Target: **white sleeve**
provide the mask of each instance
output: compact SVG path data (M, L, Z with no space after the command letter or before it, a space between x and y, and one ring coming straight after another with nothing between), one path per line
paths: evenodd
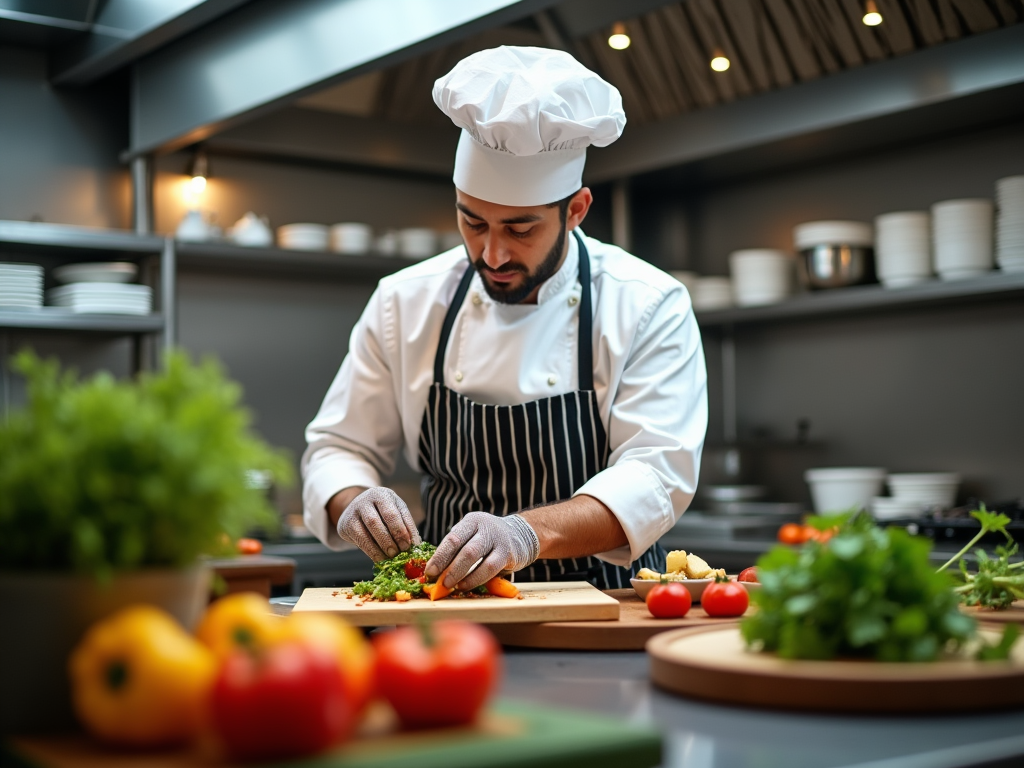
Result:
M389 361L394 359L387 348L388 340L393 341L393 313L388 311L389 303L379 288L371 297L350 338L349 350L316 416L306 429L307 448L302 457L304 520L306 527L331 549L342 549L346 547L329 520L326 505L332 496L348 486L380 486L381 477L391 474L403 439L400 413L393 384L393 372Z
M611 453L608 467L593 477L576 492L597 498L613 512L626 534L628 545L596 556L615 565L628 566L675 524L692 500L696 489L700 460L708 421L706 368L699 331L685 291L681 287L660 297L648 310L632 345L611 407L608 434Z

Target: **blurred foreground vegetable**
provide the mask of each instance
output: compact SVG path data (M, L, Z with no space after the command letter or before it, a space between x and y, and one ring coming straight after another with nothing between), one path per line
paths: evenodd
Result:
M394 708L405 728L416 728L464 725L472 722L493 693L499 678L501 663L501 648L491 633L481 626L459 621L441 621L416 627L406 625L374 637L374 646L377 652L377 690Z
M93 626L73 653L70 663L74 707L79 718L93 734L106 741L123 746L160 746L184 742L195 736L204 725L208 692L216 670L216 662L210 651L189 635L166 613L150 606L142 605L126 609Z

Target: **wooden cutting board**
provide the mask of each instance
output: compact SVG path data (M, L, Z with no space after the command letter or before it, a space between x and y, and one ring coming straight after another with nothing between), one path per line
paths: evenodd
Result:
M591 621L497 624L488 627L505 646L573 650L643 650L647 641L656 634L675 629L709 625L735 624L740 618L726 619L709 617L699 605L693 606L685 618L677 619L656 619L651 615L642 599L631 589L609 590L604 593L619 601L620 613L617 621L595 622Z
M517 622L582 621L612 621L618 619L620 611L619 602L585 582L536 582L518 584L522 599L487 596L460 598L448 598L432 602L427 599L414 599L404 603L364 601L356 597L349 597L352 589L306 588L294 608L294 612L328 612L337 614L355 626L385 626L415 623L418 616L428 616L435 619L458 619L486 624Z
M737 704L818 711L887 712L948 712L1024 706L1024 643L1017 643L1009 662L979 662L969 658L923 663L889 663L855 660L821 661L783 660L774 655L747 651L737 627L704 627L658 634L647 643L652 681L658 686L693 697ZM982 634L990 644L998 640L1000 633L982 630Z
M275 768L510 768L529 765L533 768L564 768L569 765L585 765L589 768L649 768L661 764L661 736L655 731L589 713L546 708L518 702L500 702L472 727L402 733L386 727L362 736L335 751L311 759L273 762ZM24 768L230 768L239 764L219 761L209 748L142 752L108 749L82 735L12 739L5 744L0 739L0 765Z
M1005 610L996 610L975 606L960 606L963 612L975 618L980 622L991 623L1013 623L1024 624L1024 601L1018 600Z

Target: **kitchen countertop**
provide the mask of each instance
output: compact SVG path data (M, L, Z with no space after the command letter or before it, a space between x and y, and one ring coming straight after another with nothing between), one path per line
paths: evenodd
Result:
M560 652L511 650L506 653L502 697L593 711L660 728L665 736L665 768L943 768L1024 764L1024 710L981 714L906 716L856 716L790 712L711 704L662 692L648 681L648 657L642 652Z

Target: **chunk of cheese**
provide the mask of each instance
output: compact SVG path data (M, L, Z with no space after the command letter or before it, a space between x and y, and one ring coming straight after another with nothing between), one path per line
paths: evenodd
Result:
M709 577L713 573L713 569L701 558L691 553L687 556L686 561L685 570L688 577L692 579L701 579Z
M669 573L675 573L684 571L687 566L687 552L680 550L668 552L666 559L666 571Z

